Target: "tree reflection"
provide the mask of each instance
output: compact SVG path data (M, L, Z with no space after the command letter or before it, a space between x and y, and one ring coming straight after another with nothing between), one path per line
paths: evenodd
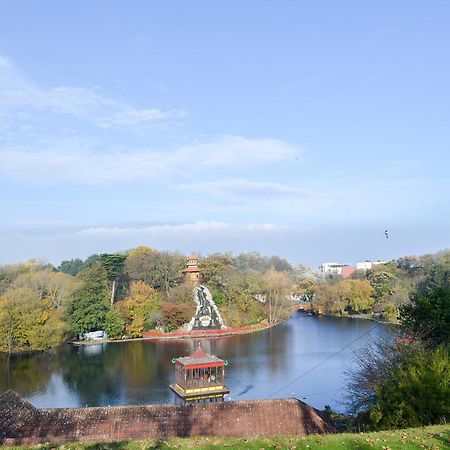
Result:
M43 392L53 373L58 368L58 363L55 357L58 351L49 351L49 352L10 354L0 353L0 394L11 388L21 395L26 397L37 392Z
M116 356L115 352L111 351L108 345L100 344L91 346L81 347L73 349L65 354L63 359L60 364L60 369L62 377L67 386L78 394L81 405L86 405L93 406L108 403L108 398L117 394L120 390L120 377L118 377L118 373L120 366L120 361Z

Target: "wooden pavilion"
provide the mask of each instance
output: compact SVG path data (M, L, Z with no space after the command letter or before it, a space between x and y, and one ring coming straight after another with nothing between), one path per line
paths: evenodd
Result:
M194 255L190 255L192 256L187 257L185 269L184 267L183 272L187 278L188 279L192 281L196 284L200 283L202 278L201 275L201 271L198 265L198 257Z
M170 385L171 388L179 398L186 402L213 401L223 401L225 395L231 391L224 385L225 369L225 362L218 357L205 353L200 345L193 354L187 357L180 357L174 360L175 364L175 383Z

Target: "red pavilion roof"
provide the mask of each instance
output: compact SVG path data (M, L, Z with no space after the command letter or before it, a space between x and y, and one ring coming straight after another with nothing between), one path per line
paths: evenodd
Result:
M196 266L189 266L184 269L183 268L183 272L190 272L188 273L200 272L200 268Z
M220 364L223 365L224 361L217 357L213 355L208 354L202 350L200 343L196 350L192 355L185 357L181 357L176 359L177 362L185 366L197 365L201 364L202 365L212 364L216 365Z

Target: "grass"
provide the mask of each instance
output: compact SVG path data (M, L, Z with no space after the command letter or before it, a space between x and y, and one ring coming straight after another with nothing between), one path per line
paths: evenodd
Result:
M47 450L58 448L69 450L116 450L123 449L132 450L155 449L221 449L225 448L236 449L302 449L315 450L320 449L343 450L367 450L371 449L394 450L450 449L450 425L439 425L427 427L369 433L316 435L306 437L298 436L284 436L265 438L239 438L209 437L205 436L189 438L173 438L165 440L155 441L151 440L107 443L84 443L68 444L60 446L53 446L48 444L31 447L14 447L18 449L32 449Z

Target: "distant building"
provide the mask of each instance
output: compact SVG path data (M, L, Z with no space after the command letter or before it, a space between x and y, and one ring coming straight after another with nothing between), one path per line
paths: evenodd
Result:
M192 256L187 257L186 266L184 270L183 271L185 274L187 278L196 283L200 283L201 281L201 271L199 267L198 266L198 257L194 255L190 255Z
M343 267L341 270L341 276L345 279L351 277L357 270L357 268L348 266L349 267Z
M323 263L320 267L322 273L327 274L336 274L341 275L342 273L342 269L348 267L350 267L350 264L346 263Z
M364 262L358 262L356 265L356 269L359 270L366 270L364 271L370 270L376 265L385 264L388 262L384 261L379 261L381 260L375 261L367 261L367 260Z

